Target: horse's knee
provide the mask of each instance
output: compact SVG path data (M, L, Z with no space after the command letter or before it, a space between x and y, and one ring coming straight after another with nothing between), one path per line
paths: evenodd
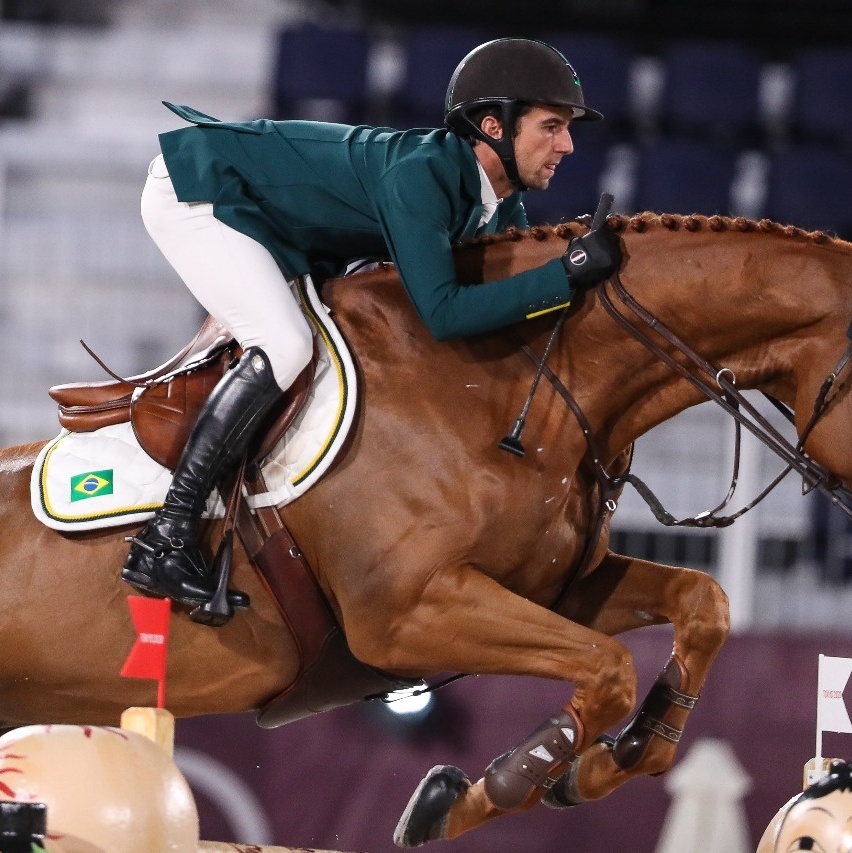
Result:
M730 632L730 615L728 597L719 584L711 577L703 573L696 573L701 580L688 597L688 606L680 611L688 616L681 627L684 637L688 638L690 645L710 650L716 650L723 645Z
M595 644L589 656L589 674L577 683L577 689L572 704L576 707L585 726L591 730L586 733L594 738L611 725L620 721L634 708L636 701L636 674L632 656L628 649L619 642L611 638L605 638Z

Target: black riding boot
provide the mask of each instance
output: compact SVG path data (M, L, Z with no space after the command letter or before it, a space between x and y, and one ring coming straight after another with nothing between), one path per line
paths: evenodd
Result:
M269 360L261 348L253 347L246 350L242 357L217 385L202 408L176 469L163 505L141 533L135 537L121 574L122 579L140 589L166 596L185 605L195 606L207 604L216 590L217 580L206 564L197 543L196 530L209 495L222 478L235 468L259 424L283 393L274 378ZM247 593L228 589L228 602L233 609L246 609L250 603Z

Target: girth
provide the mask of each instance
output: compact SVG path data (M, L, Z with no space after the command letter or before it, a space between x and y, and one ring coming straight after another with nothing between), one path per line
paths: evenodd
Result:
M257 724L264 728L273 728L313 714L360 701L380 698L393 691L422 685L421 681L394 677L366 665L355 658L337 621L305 558L276 507L260 507L252 512L244 500L240 500L237 510L236 530L260 577L275 601L297 644L299 653L299 668L295 680L285 692L269 701L257 714ZM245 488L249 495L262 493L268 489L256 464L246 471Z

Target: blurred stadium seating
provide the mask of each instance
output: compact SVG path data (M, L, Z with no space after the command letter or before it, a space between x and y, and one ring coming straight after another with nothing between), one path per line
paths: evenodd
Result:
M852 156L841 150L813 143L802 143L786 146L770 155L769 164L767 196L764 212L767 217L783 223L798 225L808 229L832 232L852 240Z
M791 65L795 83L790 115L791 132L798 141L818 142L852 151L852 48L809 48L796 53Z
M730 215L732 210L731 192L737 165L737 150L688 139L665 138L657 142L643 146L639 150L636 169L633 209L685 214L698 213Z
M286 28L278 35L272 84L273 119L298 118L356 123L362 120L369 112L369 96L367 80L371 41L368 32L360 27L324 26L310 22Z
M443 108L449 81L455 69L463 57L476 46L497 35L481 28L435 25L409 29L401 36L400 43L403 68L400 85L392 94L390 116L392 125L398 127L435 127L443 125Z

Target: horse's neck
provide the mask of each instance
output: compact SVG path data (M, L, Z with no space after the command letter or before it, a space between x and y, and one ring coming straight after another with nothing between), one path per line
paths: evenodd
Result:
M626 261L620 275L627 289L640 303L710 363L733 370L740 388L760 387L792 405L803 385L811 402L817 390L810 387L830 371L845 346L845 330L852 313L852 291L843 285L850 258L848 244L818 245L812 240L775 233L753 223L741 228L736 220L724 220L720 229L702 217L652 217L649 227L636 230L641 218L617 218L616 227L623 239ZM598 292L578 294L551 365L577 396L609 456L615 456L644 432L702 399L699 393L620 327L603 308ZM331 283L327 301L343 315L354 339L370 354L360 362L395 363L407 347L417 346L418 357L447 358L448 348L436 346L416 317L392 269L358 276L358 283ZM470 283L501 278L536 267L562 254L575 225L511 236L499 236L462 248L455 257L461 281ZM550 327L548 317L523 326L523 336L541 353ZM700 226L669 228L660 223L698 221Z
M642 234L624 233L627 261L620 278L637 301L712 365L731 370L740 388L761 388L795 406L800 387L807 386L802 397L814 399L813 383L828 374L845 345L843 331L852 313L846 289L838 286L842 268L851 260L843 251L777 235L758 233L671 232L661 229ZM610 456L615 454L652 427L705 398L616 323L603 307L599 294L588 294L568 327L564 371L577 386ZM647 333L648 327L615 297L619 309Z

